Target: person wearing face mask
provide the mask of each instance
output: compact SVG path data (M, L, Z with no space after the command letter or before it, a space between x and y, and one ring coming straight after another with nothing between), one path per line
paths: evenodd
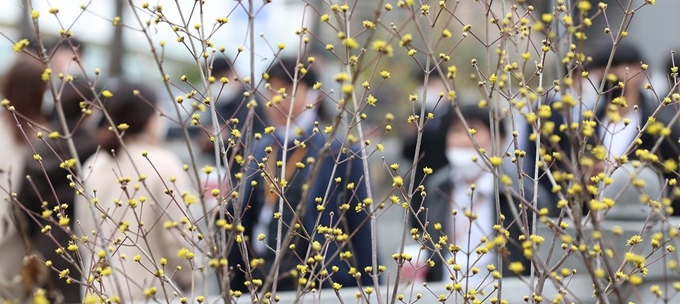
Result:
M659 160L653 165L663 173L666 179L678 178L677 170L669 166L665 162L677 163L680 150L677 140L680 136L680 127L674 117L676 111L673 106L663 107L661 102L648 96L642 89L645 76L639 65L644 61L640 52L635 45L628 43L619 44L613 56L608 74L604 75L606 66L609 61L612 48L611 43L605 43L596 48L592 56L592 61L586 68L593 74L606 81L602 96L595 108L594 115L597 122L597 133L588 139L588 146L585 151L592 151L592 147L603 146L607 152L604 160L595 167L596 171L608 169L616 165L618 159L625 155L629 161L639 159L640 155L645 155L644 151L652 151L660 139L660 146L653 151ZM655 117L656 122L650 125L646 130L640 131L661 105L662 107ZM668 125L668 136L663 136L658 132L650 132L655 129L659 129L663 125L664 130ZM673 201L674 214L680 214L680 200ZM619 83L625 84L622 88Z
M83 171L77 187L80 193L74 199L74 233L87 238L86 245L79 243L81 261L84 266L83 278L96 277L104 264L110 267L115 275L102 277L100 282L91 283L81 287L81 294L94 294L117 295L125 302L138 302L147 298L145 290L153 286L162 286L166 279L154 273L158 266L158 257L166 258L165 270L172 270L172 276L168 276L181 291L188 292L198 280L198 276L194 277L191 262L175 254L184 248L194 248L191 234L187 235L180 229L164 229L163 223L180 221L187 217L193 222L200 215L193 215L187 207L190 197L194 197L197 189L191 182L178 156L159 144L160 119L164 119L156 109L157 100L153 91L139 84L118 83L108 89L114 94L104 102L104 109L110 118L101 123L95 135L96 142L100 145L101 149L82 164ZM109 256L103 257L97 253L110 250ZM122 134L120 139L113 131L116 127ZM132 258L141 255L139 261Z
M241 195L245 208L238 213L244 230L243 237L249 251L246 259L238 245L234 247L228 259L234 269L244 269L249 260L261 258L265 262L246 275L244 271L234 270L230 288L234 290L247 290L248 286L243 283L252 279L265 279L267 274L272 272L276 256L278 225L282 224L284 237L294 216L294 210L304 203L304 211L298 214L300 227L290 240L294 247L282 246L281 263L278 269L280 276L276 290L293 290L299 287L299 280L295 276L298 264L307 264L308 247L315 241L323 247L323 269L339 268L323 282L309 280L317 288L330 288L333 282L346 286L373 286L373 279L367 273L358 278L349 274L350 266L360 270L371 265L372 248L371 224L368 220L368 210L354 210L367 196L363 165L356 146L347 143L345 137L328 138L318 112L321 98L312 87L317 81L313 66L300 63L294 58L277 58L267 72L268 77L267 84L261 91L267 101L265 113L274 130L255 142L251 150L252 160L247 163L247 176L245 193ZM351 237L343 242L328 239L317 230L320 226L340 228ZM272 187L272 178L284 178L287 183L283 191ZM349 250L353 253L349 259L342 258L337 254ZM341 211L342 204L350 204L351 210ZM317 274L321 267L310 267L310 272ZM230 214L235 214L233 208L234 204L229 204ZM298 72L302 67L307 71L303 74ZM280 202L284 205L283 210L279 209ZM274 217L275 212L280 212L280 216Z
M469 139L469 132L457 117L451 117L446 136L446 155L449 165L435 172L426 182L427 195L424 200L422 209L418 216L420 223L429 223L425 228L432 241L437 242L443 235L447 235L447 244L456 244L461 250L454 255L447 250L441 250L444 260L435 252L427 256L435 262L435 267L425 267L419 271L427 271L427 282L445 280L455 273L449 261L454 260L461 268L460 273L456 273L459 282L476 286L485 280L487 265L496 265L499 257L503 259L503 267L498 269L504 277L516 274L507 267L512 262L520 262L524 268L523 274L527 274L530 268L529 260L525 257L518 238L522 233L518 225L521 216L515 217L512 206L518 207L521 200L515 197L508 201L508 195L513 196L499 181L499 200L500 211L496 209L497 205L494 187L494 176L480 156L478 148L485 148L485 157L490 157L495 144L497 155L502 155L507 147L503 147L508 130L502 120L498 125L498 132L494 142L491 135L492 126L488 109L480 108L476 105L460 105L460 111L470 129L475 129L474 139L476 144ZM494 240L498 234L493 228L499 221L498 212L502 215L502 225L508 231L510 236L506 241L505 249L501 250L497 247L481 255L475 252L478 247L486 245L483 239ZM472 223L463 214L469 210L478 217ZM475 275L470 271L474 266L483 271Z

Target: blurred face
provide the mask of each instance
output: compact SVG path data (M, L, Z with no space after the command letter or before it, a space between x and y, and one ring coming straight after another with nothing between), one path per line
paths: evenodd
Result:
M475 145L470 139L468 135L468 130L466 130L462 123L455 123L450 128L447 134L447 148L463 148L476 149ZM490 152L492 148L492 142L489 128L482 122L471 120L467 122L469 127L476 130L474 138L480 148L483 148Z
M294 101L293 98L293 85L290 81L277 78L273 78L269 81L271 88L266 92L268 100L272 102L272 107L266 109L266 114L270 121L275 126L285 126L289 113L292 113L291 120L295 120L298 115L299 114L306 109L306 99L309 88L304 83L300 82L297 85Z
M642 73L638 73L639 68L633 68L635 64L622 64L624 65L612 66L609 70L609 74L615 75L618 80L617 81L625 82L625 88L624 95L629 106L632 106L638 103L640 90L644 76ZM600 80L605 77L604 73L604 69L598 69L594 74L598 75ZM599 81L596 85L600 85Z
M445 84L440 78L436 77L429 77L428 84L427 99L424 100L423 103L428 110L432 110L436 108L437 110L445 108L446 97L441 99L441 101L439 96L440 92L447 92ZM416 89L416 93L422 98L424 97L424 88L422 86Z
M77 69L77 63L73 59L73 54L74 56L73 50L69 47L62 47L54 53L52 57L50 62L52 69L58 72L71 72Z

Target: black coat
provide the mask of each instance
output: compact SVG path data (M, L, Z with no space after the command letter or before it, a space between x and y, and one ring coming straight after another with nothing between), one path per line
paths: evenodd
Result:
M437 112L432 120L427 120L423 130L419 154L419 160L413 170L416 170L415 175L415 185L418 186L425 176L423 168L427 167L431 168L436 172L441 168L449 164L446 155L446 138L451 119L456 119L448 106L440 105ZM403 138L401 155L409 164L414 160L417 144L417 133ZM421 206L422 200L421 195L416 195L412 198L411 205L415 211ZM410 220L412 227L416 227L415 218L411 216ZM416 113L420 113L419 109Z
M17 199L31 214L22 212L17 216L22 216L28 225L27 230L33 252L37 251L46 260L51 260L54 268L61 270L69 268L71 277L77 280L81 278L71 262L69 262L55 252L56 248L67 248L72 232L67 232L53 224L50 236L39 232L45 224L51 224L41 218L42 211L46 209L52 210L57 204L66 204L70 206L64 211L67 217L73 219L75 189L69 185L71 181L67 179L68 171L60 167L61 162L72 158L65 139L52 140L46 138L47 143L39 142L33 144L34 149L42 158L41 162L34 161L32 154L26 156L24 175L30 176L32 183L24 180L18 193ZM60 279L57 271L50 269L50 279L52 287L63 294L65 303L80 303L80 284L67 284L65 279ZM92 136L84 130L78 130L72 135L80 161L84 161L96 152L97 145ZM44 209L42 205L43 201L47 201L47 207ZM61 130L59 126L55 124L52 129ZM72 229L75 223L71 221L70 225ZM76 172L75 166L71 171ZM75 255L70 255L77 260Z
M342 154L335 170L336 160L343 149L339 140L328 140L331 144L324 159L319 173L313 181L308 179L312 169L312 164L297 170L289 182L284 195L291 208L286 207L280 218L289 224L294 216L292 211L303 198L302 184L308 183L309 193L306 199L307 209L299 220L302 225L300 234L314 233L319 224L329 227L337 226L350 234L355 233L347 242L340 243L333 241L327 244L326 255L327 270L333 265L339 266L339 271L332 275L332 280L345 286L358 286L357 280L348 273L350 265L363 272L366 266L371 266L372 248L371 224L366 211L356 212L355 208L367 195L362 160L358 157L349 158L349 154ZM264 187L266 183L261 175L256 163L251 162L247 171L246 189L244 203L247 207L242 213L241 224L244 228L243 236L247 238L249 245L258 241L254 231L265 203ZM300 237L296 235L291 243L296 244L296 250L283 250L285 255L279 268L281 276L277 290L291 290L297 288L297 282L287 274L301 262L299 256L304 257L311 241L306 237ZM234 246L229 255L229 262L234 268L230 289L247 291L244 282L248 280L243 271L238 270L236 265L242 264L244 260L238 247ZM318 160L320 151L327 141L321 134L315 133L306 142L307 149L304 159L312 157ZM265 265L253 271L254 278L264 279L267 275L263 272L270 270L276 255L268 249L264 256L257 256L254 251L249 254L250 259L256 257L265 259ZM281 145L270 135L266 135L252 147L254 159L259 160L266 156L264 147ZM276 248L277 219L269 222L267 242L272 248ZM332 259L333 254L349 250L354 254L349 261L342 261L337 255ZM362 286L368 286L373 284L372 278L364 272L359 280ZM317 211L315 199L327 197L325 208L322 212ZM326 196L329 182L340 176L343 181L339 184L332 183L330 194ZM323 245L327 242L321 233L316 233L313 239ZM351 209L343 213L339 206L348 202ZM355 183L354 190L346 190L349 182ZM325 279L322 288L331 287L330 281ZM233 215L233 205L229 204L229 211ZM252 187L251 181L257 181L257 186ZM350 153L357 153L357 149L351 149ZM283 233L288 230L284 224Z

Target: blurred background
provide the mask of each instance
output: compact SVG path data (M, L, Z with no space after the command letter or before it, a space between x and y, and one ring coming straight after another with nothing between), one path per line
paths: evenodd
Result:
M104 77L123 77L133 81L155 79L160 75L151 54L147 39L141 31L127 0L87 1L55 0L34 0L31 5L42 14L39 20L42 35L49 40L57 38L61 29L66 29L86 44L84 63L90 75L95 68L100 68ZM294 31L304 26L323 40L337 43L336 30L319 21L318 15L330 12L329 5L321 0L277 0L263 5L264 1L255 1L252 10L256 12L254 38L254 75L260 75L271 61L279 43L287 44L283 54L297 53L300 38ZM238 72L250 74L250 56L248 36L248 1L204 1L202 13L194 1L148 0L151 6L161 5L168 20L180 20L178 5L189 25L204 23L208 33L218 17L228 17L229 21L209 38L217 46L224 46L226 54L231 57ZM645 8L636 13L629 27L629 37L639 45L651 68L653 85L662 91L666 90L668 81L663 67L670 58L671 50L680 49L680 36L673 33L679 26L680 1L657 1L655 6ZM28 10L23 0L6 0L0 13L0 32L6 37L0 37L0 57L8 58L14 55L11 46L21 38L34 38L35 34ZM153 42L157 45L163 40L167 42L164 51L164 67L171 76L187 75L191 79L199 79L199 71L185 46L175 42L177 35L167 23L156 24L150 26ZM401 55L382 59L379 67L403 67L407 73L392 73L393 81L386 83L377 97L390 100L406 96L418 85L412 75L417 66L412 62L406 62ZM468 62L482 51L480 44L472 39L467 39L457 46L451 61L458 66L459 75L468 75L473 72ZM363 20L375 20L376 0L357 1L352 13L351 27L358 32ZM384 36L389 33L388 24L395 23L404 33L413 28L413 24L409 24L404 10L395 9L379 18L385 27L375 32ZM478 1L459 1L457 15L461 22L477 25L484 21L476 18L482 9ZM324 60L323 66L334 73L321 73L322 77L331 77L341 68L333 66L336 61L324 48L325 44L313 40L306 51ZM622 4L627 6L628 0L604 0L608 3L607 16L611 27L617 30L621 20ZM594 19L585 45L608 39L604 32L606 20L600 16ZM566 1L548 0L525 1L535 6L535 12L550 12L556 3ZM475 81L468 81L463 77L456 84L456 91L475 90ZM453 41L459 37L460 24L451 21L448 26L454 34ZM4 60L0 62L0 76L6 70L11 61ZM58 19L47 12L50 7L59 8ZM122 26L112 26L112 20L119 15ZM638 7L645 0L633 0L631 7ZM132 0L133 4L139 7L146 1ZM441 43L440 49L444 50L452 44ZM418 46L424 43L415 39L413 43ZM240 46L245 50L236 57ZM495 1L509 4L517 1ZM141 20L150 19L142 13ZM409 111L399 107L395 110ZM87 4L86 11L80 8ZM389 37L374 37L384 39Z
M330 13L329 5L323 0L275 0L265 5L263 1L253 1L254 7L248 8L248 1L205 0L202 13L194 1L149 0L151 6L163 6L165 16L170 20L192 17L185 22L190 25L201 23L208 33L218 17L228 17L229 21L210 38L216 47L224 46L226 54L235 59L234 64L238 73L258 77L272 61L280 43L286 44L285 54L296 54L301 38L294 32L304 25L319 39L339 45L336 30L319 21L319 14ZM143 81L155 86L167 107L174 101L164 90L157 64L153 60L147 38L141 31L127 0L84 1L62 0L33 0L34 9L40 12L39 25L44 39L53 40L57 38L61 29L66 29L85 44L83 61L87 74L93 74L94 68L100 68L102 77L109 78L123 77L132 81ZM385 69L391 71L392 77L382 85L376 96L385 105L368 110L369 121L379 122L389 110L397 117L396 130L384 141L385 151L371 160L376 175L372 178L375 185L386 185L382 157L385 163L402 163L407 168L412 160L401 159L399 129L412 109L407 102L389 102L406 100L422 82L414 77L417 66L413 61L406 61L405 50L395 47L396 56L384 58L375 68L379 71ZM680 51L680 35L676 34L680 26L680 0L659 0L654 7L648 7L636 13L629 27L629 37L639 45L650 67L651 83L661 92L667 91L668 81L665 67L671 56L671 50ZM185 46L176 42L177 35L167 23L152 24L150 28L151 38L155 46L166 40L163 55L163 67L177 85L175 96L191 89L178 80L184 74L198 83L200 75L194 60ZM0 16L0 58L15 57L12 47L20 38L34 38L35 34L29 12L24 0L4 0ZM458 66L459 79L455 84L460 98L474 103L481 98L474 82L467 76L474 72L469 62L483 51L479 42L467 38L452 54L451 63ZM384 261L389 260L392 252L396 252L400 240L393 231L401 231L403 214L400 208L392 208L380 220L380 239ZM313 40L307 52L317 57L323 70L320 75L329 88L334 84L333 77L342 68L319 40ZM362 20L375 20L375 9L380 1L364 0L356 2L350 27L360 32ZM477 1L461 0L457 12L461 22L480 26L482 9ZM599 42L610 38L604 33L605 19L600 17L595 19L589 30L586 44ZM405 21L405 11L396 9L389 14L379 17L384 26L394 23L407 31L414 26ZM608 5L608 21L618 29L622 15L621 1L604 0ZM169 138L166 144L188 162L187 145L177 138ZM539 17L541 12L551 12L557 0L535 0L526 2L534 5ZM248 9L257 12L254 27L254 50L250 51ZM461 24L448 25L455 37L449 45L441 45L442 49L449 49L461 36ZM0 78L11 64L12 60L1 60L0 65ZM209 164L214 158L207 156L200 159L198 165ZM59 8L58 19L47 11L51 7ZM122 26L113 26L112 20L119 15ZM391 31L386 27L375 33L386 36ZM250 53L254 54L254 71L250 69ZM638 7L645 0L634 0L631 7ZM133 5L141 7L143 1L132 0ZM428 33L442 30L427 28ZM561 78L553 73L550 79ZM239 54L238 47L243 47L244 51ZM141 20L147 20L150 16L142 16ZM81 9L81 5L87 5L87 10ZM496 1L496 5L505 5L500 1ZM413 43L423 45L422 40ZM382 192L376 189L378 197ZM504 1L508 4L517 1Z

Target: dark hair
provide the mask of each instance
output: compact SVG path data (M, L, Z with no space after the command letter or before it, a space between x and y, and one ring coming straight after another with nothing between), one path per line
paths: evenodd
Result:
M464 105L459 105L460 111L466 122L469 123L472 121L476 121L481 122L491 130L492 127L490 117L490 112L488 108L481 108L475 104L466 104ZM454 110L450 110L447 114L449 116L444 119L448 119L450 128L458 124L459 122L458 117ZM502 137L506 137L508 131L505 122L501 119L499 122L499 132Z
M214 76L226 75L227 74L232 70L232 66L231 61L230 59L224 56L215 56L211 63L212 69L211 75Z
M41 110L43 99L47 86L46 82L42 80L42 75L44 69L41 63L28 55L19 55L14 63L5 75L0 88L5 98L9 100L15 111L27 119L34 121L43 121L44 117ZM15 138L21 140L23 136L22 130L15 128Z
M60 38L46 45L46 50L50 56L56 52L61 50L66 51L73 52L73 50L82 54L84 51L84 44L77 38L70 37L65 39L64 38Z
M144 85L122 83L116 88L110 91L114 94L111 98L104 100L104 109L112 119L114 128L123 123L127 124L128 128L124 131L126 136L141 134L146 130L147 124L155 112L156 97L153 91ZM108 130L110 125L107 119L103 117L99 125L100 126L96 136L99 143L107 151L119 148L120 143L116 137L114 132Z
M80 81L74 80L65 85L62 90L60 98L65 118L70 129L76 128L76 126L83 116L83 107L81 107L81 103L86 103L86 105L93 102L94 98L94 95L92 91L87 85Z
M611 66L617 66L627 64L639 64L643 61L643 57L638 47L631 43L625 42L621 42L617 47L616 51L613 56ZM612 42L607 42L599 45L595 48L592 54L592 60L586 68L605 68L608 64L613 46Z
M293 57L285 57L283 58L277 58L273 64L267 72L270 78L275 78L283 80L289 83L292 83L294 78L293 75L295 71L297 63L297 59ZM307 68L307 72L303 75L302 74L298 75L298 80L305 85L311 89L317 81L317 77L316 74L312 68Z

